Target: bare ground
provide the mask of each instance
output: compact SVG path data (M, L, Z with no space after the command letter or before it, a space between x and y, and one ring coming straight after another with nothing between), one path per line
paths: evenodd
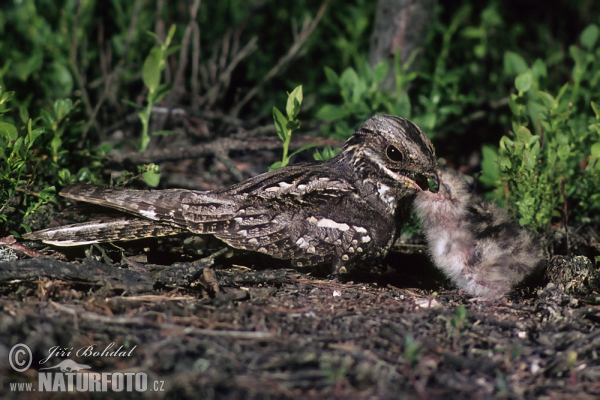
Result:
M0 309L0 375L3 381L0 396L10 398L61 398L61 394L11 392L9 382L37 382L38 369L68 358L91 367L92 372L146 372L151 382L158 381L164 391L137 393L75 393L74 398L215 398L219 399L264 398L333 398L474 399L503 398L600 399L600 295L585 285L595 285L593 274L581 280L577 289L556 278L554 283L541 279L496 303L474 302L466 295L451 289L422 255L396 252L387 261L388 269L343 281L327 279L320 271L300 271L269 264L269 260L254 261L246 255L229 258L230 254L169 267L148 262L144 255L130 256L127 250L117 262L107 247L104 251L92 248L82 261L68 262L50 258L32 258L0 263ZM33 352L33 366L26 373L15 372L6 361L12 345L26 343ZM76 356L74 351L92 345L100 351L113 343L131 353L123 357ZM73 350L71 356L54 358L40 365L54 345ZM573 257L560 265L562 271L575 262ZM183 276L173 271L187 271Z

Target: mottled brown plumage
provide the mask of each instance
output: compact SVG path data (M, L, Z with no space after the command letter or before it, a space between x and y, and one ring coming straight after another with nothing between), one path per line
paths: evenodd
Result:
M474 296L487 299L496 299L501 297L533 271L543 258L542 250L532 234L510 219L505 211L471 193L463 176L450 172L443 172L438 193L420 192L415 199L414 208L421 221L422 228L426 235L429 251L435 264L461 289Z
M332 262L335 271L363 260L376 260L386 256L408 214L415 193L428 189L428 180L438 181L438 169L433 147L425 134L415 125L406 119L390 116L369 118L351 137L337 156L328 161L298 164L269 172L223 190L199 191L178 189L154 191L139 191L88 185L75 185L62 190L61 195L74 200L83 201L117 209L177 230L186 230L199 234L212 234L234 248L256 251L281 259L289 259L297 266L309 266ZM29 234L28 238L41 240L56 245L66 245L115 240L115 233L103 233L99 226L82 230L75 225L65 229L57 228ZM140 233L149 228L154 236L162 230L140 224Z

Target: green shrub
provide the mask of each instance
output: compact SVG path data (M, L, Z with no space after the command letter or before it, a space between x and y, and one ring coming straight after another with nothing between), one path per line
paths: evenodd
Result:
M583 48L570 45L569 52L574 64L572 75L573 82L564 84L559 90L545 89L541 83L546 74L546 64L538 58L531 66L514 53L507 53L505 59L505 70L517 73L515 84L518 94L511 94L509 103L512 114L512 133L501 138L497 160L499 164L500 176L493 160L496 156L491 148L484 149L483 182L495 182L498 186L497 194L503 191L509 207L517 216L521 224L538 229L546 229L555 217L559 217L564 204L562 189L563 181L570 217L581 221L600 212L600 161L600 107L592 99L600 100L600 61L599 28L591 24L579 37Z

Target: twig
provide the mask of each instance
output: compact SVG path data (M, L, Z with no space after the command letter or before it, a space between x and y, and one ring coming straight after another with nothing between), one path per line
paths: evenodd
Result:
M191 90L192 88L192 106L193 110L197 111L200 107L198 98L200 91L200 87L198 78L199 70L199 64L201 55L200 36L200 30L196 19L192 20L193 38L192 63Z
M69 59L69 63L81 92L81 96L84 104L87 116L91 119L92 111L93 111L87 90L86 91L85 79L80 71L77 63L78 57L78 49L79 45L78 38L78 28L81 16L82 8L82 4L81 0L77 0L77 10L72 32L72 39L70 45L71 50ZM99 126L96 120L92 120L92 123L99 132Z
M566 243L567 249L567 254L569 257L571 256L570 247L569 233L568 226L568 220L567 199L565 185L565 181L564 177L562 177L561 182L561 190L563 197L563 222L565 230Z
M302 46L307 40L317 26L323 16L328 4L328 0L325 0L321 6L312 22L309 23L308 18L306 19L301 31L286 55L280 59L276 65L266 74L258 84L249 91L246 94L230 111L230 115L237 116L242 107L255 96L264 85L267 82L284 69L297 54Z
M73 321L75 329L76 333L77 332L79 331L78 318L78 310L73 309L73 308L57 303L51 300L50 299L50 304L51 304L57 309L61 311L65 312L69 314L73 317Z
M0 246L4 246L12 249L18 252L21 252L29 257L34 258L44 257L45 255L32 249L21 244L17 242L13 235L8 236L0 239Z
M168 97L166 103L171 105L179 103L181 97L185 91L184 78L185 69L186 69L189 56L190 39L192 34L193 28L192 26L195 21L200 4L200 0L194 0L190 8L190 21L184 33L181 44L179 57L179 61L173 82L173 88Z
M125 68L127 64L127 58L139 16L143 0L135 0L133 12L125 41L123 56L113 71L108 73L110 65L110 58L104 59L102 50L100 53L102 70L104 89L97 102L90 116L88 121L84 127L78 146L82 148L85 143L89 129L93 124L97 128L98 132L102 139L103 134L99 128L96 118L101 107L110 94L116 95L116 90L113 90L113 83L117 82L119 76ZM103 48L104 38L102 25L101 25L99 37L101 50ZM110 51L110 45L107 50Z
M178 161L186 159L192 159L228 152L233 150L242 151L275 150L281 148L281 142L276 138L269 139L263 138L252 140L239 140L227 138L218 139L210 143L180 148L168 148L156 150L149 150L143 153L132 152L128 153L114 152L110 154L111 161L118 164L129 163L136 164L153 163L157 163L169 161ZM291 149L295 149L308 144L315 143L319 146L326 146L339 147L342 142L338 140L317 138L304 138L293 141L291 145Z
M223 92L229 85L232 73L236 66L245 58L255 51L258 47L257 43L258 39L255 35L234 57L222 72L220 73L216 84L212 84L206 95L207 99L207 106L211 107L220 96L218 95Z

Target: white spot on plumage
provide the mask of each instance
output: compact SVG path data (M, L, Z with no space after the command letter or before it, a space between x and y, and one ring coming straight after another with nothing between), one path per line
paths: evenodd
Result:
M302 237L295 242L295 243L299 248L303 249L309 247L309 243Z
M139 213L143 215L145 217L151 219L155 219L156 217L156 212L153 210L139 210Z
M378 190L379 198L393 211L396 207L396 201L394 197L388 193L390 189L389 186L380 183L379 185L378 183Z
M361 238L361 242L363 243L367 243L371 241L371 240L370 236L364 236Z
M354 230L359 233L367 233L367 230L365 228L357 226L353 226Z
M350 229L349 225L348 225L344 223L339 223L332 220L330 219L325 218L318 220L317 225L319 227L324 227L328 228L337 229L341 231L346 231Z
M284 182L280 182L278 183L281 188L285 189L291 187L292 185L288 183Z

